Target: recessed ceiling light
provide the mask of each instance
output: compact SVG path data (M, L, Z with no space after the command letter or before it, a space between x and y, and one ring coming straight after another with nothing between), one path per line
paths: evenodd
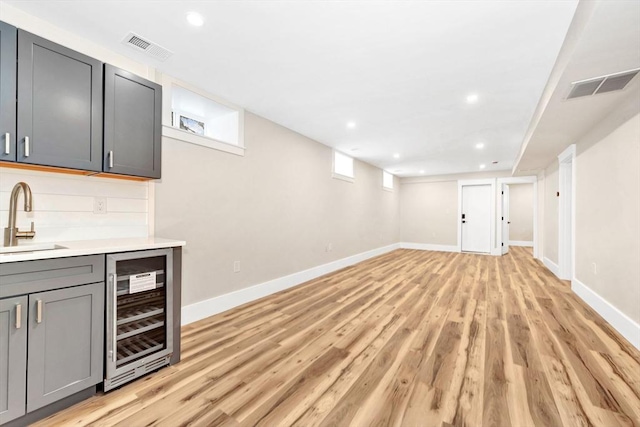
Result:
M393 156L393 158L397 159L400 158L400 154L398 153L394 153Z
M487 166L484 164L482 164L479 166L481 170L482 169L483 169Z
M467 103L472 104L477 102L479 98L478 95L479 94L472 93L474 94L469 94L466 98Z
M348 127L346 128L352 129L356 128L356 123L352 121L351 121L349 122L348 122L346 126Z
M478 149L480 149L484 148L484 143L478 143L474 146Z
M188 12L186 16L187 21L192 25L198 27L202 26L204 23L204 18L199 13L193 12Z
M420 173L423 174L425 173L425 170L420 170Z

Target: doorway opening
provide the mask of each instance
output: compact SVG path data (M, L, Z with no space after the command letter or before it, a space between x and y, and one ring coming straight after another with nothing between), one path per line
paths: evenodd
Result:
M525 247L530 250L534 258L539 258L538 237L537 225L538 221L538 204L537 177L533 176L520 177L498 178L498 201L497 205L499 210L497 217L497 244L498 248L497 255L508 253L511 246Z
M502 234L501 251L502 255L508 253L511 247L515 246L524 248L520 253L527 253L533 256L534 236L534 198L533 183L503 183L501 188L502 202L502 214L500 220L502 228Z

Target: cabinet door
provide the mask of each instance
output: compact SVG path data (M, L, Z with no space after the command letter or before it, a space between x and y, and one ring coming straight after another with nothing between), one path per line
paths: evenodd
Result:
M104 120L104 172L154 178L160 178L161 164L161 118L162 90L161 86L128 72L106 64L105 69L105 88L104 99L105 103Z
M5 161L16 161L16 75L17 28L0 21L0 160Z
M18 34L18 149L17 158L19 162L86 170L102 171L102 63L94 59L19 29Z
M28 381L27 394L27 413L99 383L103 378L104 302L104 282L29 295Z
M27 296L12 298L0 300L0 425L25 414L26 371L27 357Z

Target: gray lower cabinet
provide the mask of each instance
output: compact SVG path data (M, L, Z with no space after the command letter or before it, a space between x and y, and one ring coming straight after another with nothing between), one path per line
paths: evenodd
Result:
M103 167L105 172L153 178L161 178L161 124L162 90L160 85L106 63L104 75L104 163Z
M16 161L16 94L17 40L17 28L0 21L0 161Z
M104 283L86 285L33 294L29 294L29 317L28 350L27 411L30 412L99 383L102 379L103 369L103 340L93 338L103 336L104 318Z
M0 300L0 425L25 414L26 373L27 353L27 296L8 298Z
M26 425L91 395L103 378L104 355L105 273L105 257L101 254L75 257L17 262L0 264L0 425Z
M97 60L22 30L18 30L17 127L17 162L102 172L103 125L102 95L103 73L103 64Z

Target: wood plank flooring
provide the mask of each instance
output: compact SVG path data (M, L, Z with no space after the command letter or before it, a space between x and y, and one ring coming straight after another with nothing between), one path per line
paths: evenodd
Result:
M559 281L523 248L512 247L510 254L502 257L409 250L398 250L182 328L183 361L105 395L97 396L42 421L39 425L214 426L640 426L640 353L570 291L568 282Z

